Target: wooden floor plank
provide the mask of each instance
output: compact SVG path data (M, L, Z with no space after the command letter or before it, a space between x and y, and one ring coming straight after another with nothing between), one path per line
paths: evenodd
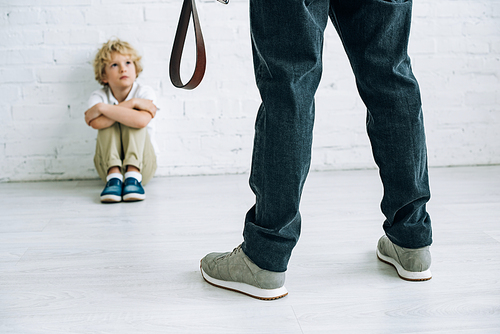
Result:
M147 199L139 203L100 204L98 196L102 187L101 181L79 181L0 184L0 333L347 333L500 333L500 166L430 169L433 198L428 206L434 229L432 280L425 282L407 282L399 279L393 267L376 260L375 244L383 232L381 226L383 219L379 209L382 190L377 171L372 170L311 173L305 186L301 208L303 218L302 237L294 251L287 275L288 297L272 302L264 302L205 284L199 273L199 261L207 252L231 250L241 242L244 213L254 203L246 175L156 178L146 187Z

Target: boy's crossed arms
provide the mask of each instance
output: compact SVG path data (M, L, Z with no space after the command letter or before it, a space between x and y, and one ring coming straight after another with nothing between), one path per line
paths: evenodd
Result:
M85 112L85 120L88 125L95 129L104 129L110 127L116 122L134 128L145 128L151 120L155 117L157 108L150 99L133 98L122 102L117 105L112 105L100 102L96 104Z

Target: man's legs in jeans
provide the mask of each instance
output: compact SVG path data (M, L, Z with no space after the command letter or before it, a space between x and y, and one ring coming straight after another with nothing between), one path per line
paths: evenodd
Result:
M284 296L288 293L284 287L285 273L292 250L299 238L301 221L299 210L301 192L310 166L313 123L314 119L314 95L320 80L322 68L321 61L323 34L328 18L328 0L307 1L299 0L250 0L251 33L256 81L263 101L258 112L255 128L255 139L250 184L256 196L256 205L247 213L244 231L244 243L231 253L211 253L201 260L202 276L211 284L244 293L260 299L276 299Z
M332 0L329 13L343 41L354 71L360 93L368 109L367 129L384 186L382 209L386 217L384 228L390 239L399 246L410 248L424 247L431 244L430 219L425 206L430 197L427 172L427 158L419 89L411 70L407 49L411 17L411 1L349 0ZM302 188L309 167L313 117L313 99L321 69L321 41L323 21L318 22L316 29L291 22L286 26L295 43L279 35L280 28L261 29L264 23L255 24L256 20L270 20L280 25L278 14L262 10L252 25L257 82L263 101L257 120L251 179L251 186L256 195L256 205L247 214L244 235L243 251L261 268L273 271L284 271L293 247L297 242L300 231L300 215L298 210ZM303 41L291 26L309 37ZM312 1L308 7L323 5L322 1ZM280 6L282 15L292 16L288 11ZM294 18L300 22L308 21L299 16ZM266 34L273 30L273 38Z
M251 32L256 81L263 101L257 115L250 181L250 185L256 197L256 204L247 214L245 221L243 251L262 269L280 272L286 271L290 255L299 238L301 221L299 206L303 185L309 170L311 155L312 134L314 118L314 96L321 77L322 63L323 33L328 19L328 1L284 1L250 0Z
M391 241L399 246L413 249L428 246L432 243L430 218L425 208L430 196L427 167L427 158L423 118L418 84L412 72L407 50L411 19L412 2L405 0L382 1L378 0L331 0L330 17L342 40L354 72L359 92L367 108L367 130L372 146L374 158L379 167L384 189L384 194L381 207L386 219L384 223L384 230Z
M424 207L429 198L425 141L418 85L411 71L406 51L410 22L411 2L372 0L339 0L283 1L251 0L251 32L256 80L263 101L256 120L254 149L250 185L256 196L256 204L246 215L242 251L254 264L268 272L285 272L292 250L300 236L300 222L299 205L303 185L309 169L314 115L314 96L321 74L321 58L324 27L329 13L342 39L354 71L360 94L368 109L367 128L384 187L382 210L386 217L384 228L393 242L403 247L416 248L431 244L430 219ZM251 293L225 283L241 275L240 271L248 262L238 248L232 254L211 254L202 260L202 272L209 283L251 294ZM211 282L205 271L215 273L221 270L236 270Z

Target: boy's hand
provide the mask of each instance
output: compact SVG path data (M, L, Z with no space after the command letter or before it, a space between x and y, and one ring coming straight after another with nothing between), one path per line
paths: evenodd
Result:
M85 113L85 122L90 126L91 121L101 116L102 114L99 110L99 103L88 109Z
M134 109L149 112L152 118L156 117L155 116L157 111L157 107L153 104L152 100L142 99L138 98L134 98Z

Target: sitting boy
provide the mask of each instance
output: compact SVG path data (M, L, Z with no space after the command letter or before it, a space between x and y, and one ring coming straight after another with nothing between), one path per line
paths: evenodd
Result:
M101 202L138 201L145 199L145 192L143 186L153 177L157 167L154 141L152 137L154 128L152 122L157 110L154 91L149 87L134 82L142 70L139 53L128 43L117 39L111 40L104 44L95 57L94 64L95 79L104 87L93 92L89 99L89 108L85 113L85 120L87 124L98 131L94 163L99 175L106 185L100 196ZM125 172L125 180L123 181L123 172Z

